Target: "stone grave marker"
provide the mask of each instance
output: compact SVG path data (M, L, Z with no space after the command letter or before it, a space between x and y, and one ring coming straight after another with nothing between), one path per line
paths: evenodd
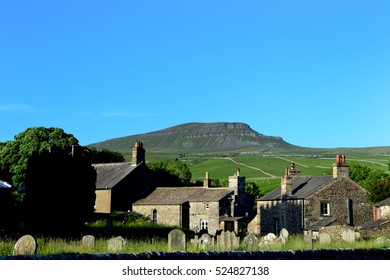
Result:
M36 240L30 235L25 235L18 239L19 240L15 243L13 253L14 256L21 255L32 255L36 253L37 245Z
M224 235L225 246L224 249L228 251L232 250L233 246L231 236L231 232L229 231L227 231L223 233Z
M255 234L251 233L249 233L244 239L244 245L246 249L251 250L257 249L258 245L258 239Z
M225 250L226 245L225 244L225 236L224 232L222 232L218 235L217 236L217 247L221 250Z
M240 245L240 237L238 236L236 236L235 232L231 232L230 236L231 240L232 249L238 249Z
M321 232L319 235L319 240L320 244L330 244L332 239L330 234L326 232Z
M289 233L287 229L283 228L280 232L279 238L283 245L285 245L288 241Z
M199 244L201 245L202 249L207 250L212 249L214 244L214 240L213 239L209 234L205 233L199 239Z
M118 252L122 251L125 245L126 245L126 241L123 237L119 236L117 237L115 237L108 240L108 246L107 248L109 252Z
M82 247L90 249L94 249L95 247L95 237L91 235L87 235L82 237Z
M184 232L178 229L173 229L168 235L168 249L170 252L179 251L186 251L186 237Z
M309 230L308 234L304 235L304 239L308 244L309 247L312 251L314 243L313 240L313 235L312 230Z
M342 235L342 240L344 240L346 242L350 243L354 243L355 241L355 231L349 228L347 228L343 230Z

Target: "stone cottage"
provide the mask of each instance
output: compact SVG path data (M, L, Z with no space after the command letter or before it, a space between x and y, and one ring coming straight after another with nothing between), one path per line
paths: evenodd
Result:
M145 150L141 142L136 142L132 152L132 161L130 162L99 164L94 164L97 173L96 192L95 213L105 214L109 214L114 211L127 212L132 210L132 203L137 200L146 196L153 190L153 186L149 170L145 163Z
M143 215L158 223L173 226L178 226L192 230L196 233L203 232L207 232L212 235L216 235L219 230L224 230L235 231L237 234L246 232L246 226L249 218L253 213L253 203L251 197L245 192L245 177L241 176L238 169L237 174L229 177L229 184L228 188L221 188L211 187L211 182L207 173L204 181L204 185L200 187L178 187L174 188L166 187L161 187L157 188L147 197L136 202L133 207L133 211Z
M372 220L373 210L367 199L367 191L353 181L349 177L349 167L346 161L345 155L337 155L336 162L333 166L333 176L300 176L300 171L296 169L294 164L289 168L286 169L285 174L281 179L281 186L275 189L257 201L257 215L251 222L248 229L255 234L264 235L270 233L278 234L281 229L286 228L291 234L302 234L310 230L317 231L321 228L332 225L346 225L354 227L361 225Z

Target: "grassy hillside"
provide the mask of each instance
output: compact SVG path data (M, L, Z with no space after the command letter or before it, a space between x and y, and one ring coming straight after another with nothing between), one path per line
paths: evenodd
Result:
M280 137L266 136L251 129L249 125L241 123L188 123L153 132L113 139L89 145L100 149L105 148L123 153L126 159L130 161L132 148L136 141L142 141L146 150L146 161L156 161L168 159L173 160L180 160L188 165L192 173L192 181L203 180L205 172L209 172L211 178L220 179L225 179L235 173L237 168L241 168L241 174L249 180L255 180L265 192L273 188L279 184L285 168L294 162L301 171L301 175L316 175L331 174L336 154L346 154L348 162L355 160L372 168L377 168L388 171L388 164L390 160L390 147L344 148L309 148L296 146L286 142Z

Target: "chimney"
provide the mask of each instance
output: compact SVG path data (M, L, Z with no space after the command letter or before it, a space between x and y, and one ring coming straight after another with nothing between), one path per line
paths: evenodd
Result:
M289 173L289 169L287 167L285 170L285 174L281 179L281 197L283 198L287 198L292 195L293 183L293 175L292 177Z
M203 186L206 188L210 188L211 186L211 179L209 179L209 172L206 172Z
M333 178L335 179L344 178L348 178L349 176L349 167L346 161L346 156L344 155L337 154L336 157L336 161L333 165Z
M301 176L300 175L301 171L296 168L295 163L291 163L290 168L288 170L288 175L292 176L293 178Z
M229 188L234 190L234 195L239 195L245 192L245 177L240 175L240 169L237 169L237 171L235 175L233 176L229 176L228 180Z
M132 150L132 159L131 164L132 166L136 166L142 162L145 162L145 150L143 147L143 143L138 141L134 143L136 144Z

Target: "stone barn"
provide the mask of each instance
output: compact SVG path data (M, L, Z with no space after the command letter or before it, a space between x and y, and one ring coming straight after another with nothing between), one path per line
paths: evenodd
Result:
M271 233L278 234L281 229L285 228L292 234L303 234L309 230L317 231L321 228L332 225L346 225L356 227L372 220L373 214L373 210L367 198L367 191L353 181L349 177L349 168L344 155L337 155L336 162L333 166L333 176L300 176L300 171L296 169L294 165L286 169L285 174L281 179L281 185L257 201L257 214L254 220L250 223L249 230L255 234L264 235Z

